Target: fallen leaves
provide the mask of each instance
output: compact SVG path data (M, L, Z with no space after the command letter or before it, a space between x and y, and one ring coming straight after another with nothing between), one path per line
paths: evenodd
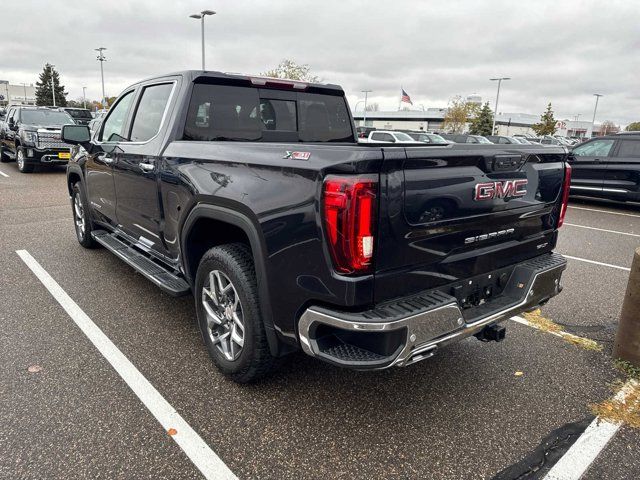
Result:
M523 376L524 374L525 373L521 371L517 371L513 374L518 377L520 376Z
M173 436L177 434L177 430L174 428L169 428L167 431L168 435Z
M29 366L27 370L28 370L29 373L39 373L41 370L42 372L42 367L39 365L34 365L36 364Z
M540 330L554 334L559 336L569 343L583 348L587 350L598 351L603 351L603 346L595 341L587 338L577 336L564 331L561 326L549 319L542 316L540 308L531 312L525 313L522 315L531 326Z
M634 428L640 428L640 384L636 381L630 381L623 388L625 395L617 395L613 398L599 403L590 405L592 412L602 420L609 421L613 423L623 423ZM615 386L620 389L620 382Z

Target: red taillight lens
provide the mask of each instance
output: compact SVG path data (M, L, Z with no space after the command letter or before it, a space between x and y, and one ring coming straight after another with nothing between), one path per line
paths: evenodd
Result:
M562 197L562 201L561 206L558 223L558 229L563 225L567 209L570 189L572 168L567 162L565 165L565 173L563 185Z
M376 202L378 182L376 177L334 177L326 178L324 185L323 198L323 208L324 222L329 249L337 272L348 274L357 273L367 273L371 271L374 248L377 202Z

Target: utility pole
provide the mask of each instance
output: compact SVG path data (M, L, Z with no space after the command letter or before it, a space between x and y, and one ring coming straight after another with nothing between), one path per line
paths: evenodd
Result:
M493 119L492 134L493 136L496 132L495 131L496 119L498 112L498 107L500 91L501 83L504 80L509 80L512 78L508 77L501 77L497 78L491 78L490 81L497 81L498 85L496 99Z
M97 58L100 63L101 74L102 90L102 103L104 109L107 105L106 99L104 83L104 77L103 64L106 60L103 51L107 49L104 47L100 47L93 50L99 52Z
M22 83L24 91L24 98L25 104L28 104L27 97L26 87L26 83Z
M86 108L86 88L88 87L84 86L86 87L82 87L83 91L83 108L87 109Z
M55 92L54 84L53 73L54 72L53 67L56 65L50 65L51 81L52 94L53 102L53 107L57 106L56 105Z
M598 103L600 97L604 95L601 94L596 93L592 94L596 97L596 99L593 116L591 124L587 131L586 135L584 135L588 138L591 138L593 133L594 126Z
M193 14L188 17L201 20L201 32L202 66L202 70L205 71L205 43L204 22L205 16L210 15L215 15L217 12L210 10L204 10L197 14Z
M372 92L372 90L362 90L361 92L365 94L364 106L363 121L363 126L366 126L367 105L368 95L368 93Z

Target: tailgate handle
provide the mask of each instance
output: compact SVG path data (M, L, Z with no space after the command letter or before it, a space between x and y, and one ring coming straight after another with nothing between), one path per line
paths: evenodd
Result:
M519 155L495 155L492 166L492 171L510 171L517 170L521 167L524 162L523 156L518 154Z

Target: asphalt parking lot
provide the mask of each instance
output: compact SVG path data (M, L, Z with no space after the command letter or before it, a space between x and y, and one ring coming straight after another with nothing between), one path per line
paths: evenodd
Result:
M445 349L431 359L404 369L362 373L338 369L298 354L289 358L278 372L259 385L240 386L222 377L209 361L195 325L192 298L171 299L105 250L86 251L76 243L63 169L26 175L18 173L15 163L0 164L0 321L3 327L0 333L0 478L202 478L192 460L85 335L15 251L26 250L238 478L423 478L454 479L515 478L534 464L531 455L549 433L575 423L584 426L593 419L589 405L612 396L611 383L620 376L611 359L615 330L634 249L640 244L640 208L576 199L570 206L557 251L571 257L563 279L565 290L542 309L542 314L575 335L597 341L602 351L586 349L545 332L509 320L506 341L486 344L471 338ZM640 477L639 432L623 426L587 472L585 478L635 479ZM522 478L542 478L550 466L549 462L535 475Z

